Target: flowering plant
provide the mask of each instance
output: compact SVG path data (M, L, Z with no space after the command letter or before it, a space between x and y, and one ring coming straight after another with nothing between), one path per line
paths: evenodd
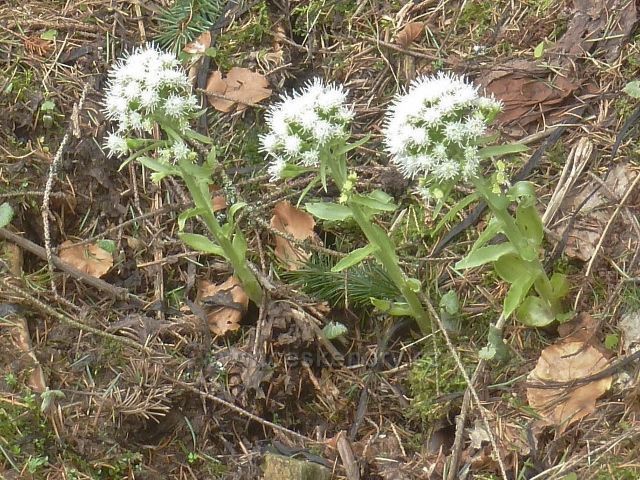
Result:
M512 285L504 300L503 315L507 317L517 310L518 318L528 325L541 326L567 318L558 301L568 292L565 276L556 274L548 278L539 257L543 236L542 222L535 206L535 192L532 183L522 181L506 189L500 162L492 179L482 178L480 167L481 160L524 150L521 144L484 147L488 127L500 111L502 104L491 98L480 96L477 89L460 77L441 73L436 76L418 78L406 92L397 96L388 113L385 129L385 144L399 170L407 178L419 177L420 193L442 200L456 183L463 181L471 183L475 188L475 192L452 209L448 216L453 215L477 198L484 200L494 216L467 256L455 265L459 270L492 263L500 277ZM500 234L506 235L507 241L495 244L488 244ZM515 217L510 214L509 206L516 202ZM538 295L529 294L532 287Z
M283 177L288 167L313 167L319 167L321 153L330 148L333 144L344 143L349 136L348 128L354 114L353 110L345 105L347 93L343 87L338 85L326 85L318 79L314 79L302 91L294 93L292 97L284 96L282 101L270 108L266 117L269 132L259 138L263 149L271 159L268 170L273 181Z
M271 160L269 167L272 181L288 176L292 167L294 171L316 167L326 190L326 176L330 177L341 191L340 203L306 203L306 209L316 217L327 220L341 221L351 218L358 224L369 242L367 246L354 250L333 267L333 271L341 271L372 255L380 262L405 299L406 303L392 305L396 309L414 317L425 334L431 330L430 320L418 296L422 286L417 279L408 278L400 268L393 241L384 230L371 221L374 215L384 211L392 211L396 209L390 196L379 190L363 195L355 192L356 174L347 172L347 153L367 141L367 137L353 145L348 143L350 122L353 117L353 109L346 104L347 92L342 86L325 83L316 78L291 96L284 96L282 101L272 107L267 116L268 133L260 137L262 148Z
M104 111L107 118L115 123L116 130L108 134L104 144L109 155L120 157L129 156L123 164L135 160L153 171L152 178L156 182L169 175L182 177L193 199L195 207L183 212L178 219L181 231L190 217L197 217L202 221L215 242L203 235L185 232L180 233L180 238L190 247L202 252L223 256L230 262L249 297L257 303L262 299L262 289L246 262L247 243L241 231L234 226L234 214L246 205L240 201L229 208L226 224L221 225L213 210L209 188L213 182L212 177L218 167L215 148L211 147L205 162L198 165L198 153L191 146L201 147L212 142L209 138L190 129L190 123L198 114L198 100L192 93L189 80L176 57L151 45L138 48L117 62L110 72L104 103ZM154 138L146 137L153 132Z

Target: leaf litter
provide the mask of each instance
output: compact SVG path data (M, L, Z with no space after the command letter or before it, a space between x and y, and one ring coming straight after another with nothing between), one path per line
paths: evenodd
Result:
M612 385L612 376L607 376L583 383L579 382L604 370L611 364L605 351L598 343L593 331L595 323L589 315L584 314L579 316L572 325L565 325L565 337L544 349L541 353L535 368L528 374L526 394L529 404L540 416L539 425L552 425L557 427L561 433L574 423L593 413L596 408L596 400L603 395Z

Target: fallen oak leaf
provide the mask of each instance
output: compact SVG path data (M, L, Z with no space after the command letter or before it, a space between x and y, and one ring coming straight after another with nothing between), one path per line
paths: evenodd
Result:
M297 240L302 241L309 239L318 241L314 231L315 221L311 215L303 211L296 208L286 201L281 201L274 208L274 213L271 219L270 224L273 229L290 235ZM310 252L305 252L301 247L278 235L275 235L275 253L277 258L282 261L289 270L296 270L302 266L310 256Z
M74 245L71 241L67 240L60 245L60 251L59 256L62 261L71 265L82 272L94 277L99 278L105 275L113 265L113 257L111 253L105 250L96 244L82 245Z
M600 350L594 346L586 344L581 341L563 342L549 346L543 350L535 368L528 376L527 398L530 406L539 413L544 424L558 426L561 433L569 426L595 411L596 400L610 388L612 380L610 376L574 387L570 383L603 371L610 363ZM566 382L567 386L551 387L556 382Z
M206 280L200 280L198 283L198 290L196 301L207 310L207 322L212 333L221 336L231 331L239 330L240 326L240 321L246 312L248 307L249 299L236 276L231 276L225 282L216 285Z
M206 91L213 95L208 95L208 100L211 106L222 112L226 113L231 112L235 106L238 112L245 110L248 106L256 104L270 96L272 92L268 87L268 80L262 75L245 68L233 67L224 79L221 71L214 71L209 78L206 87Z
M407 48L419 38L424 32L425 22L409 22L398 32L395 38L395 42L401 46Z

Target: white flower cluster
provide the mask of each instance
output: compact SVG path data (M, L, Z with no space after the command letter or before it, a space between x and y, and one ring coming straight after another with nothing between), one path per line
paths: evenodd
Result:
M350 122L354 115L353 109L345 105L347 92L341 85L325 84L321 79L313 79L302 89L291 96L284 96L282 101L270 108L266 117L269 133L260 136L261 148L271 159L268 171L273 181L281 178L281 174L287 163L292 163L307 167L317 166L319 162L320 148L338 139L347 138Z
M171 125L179 131L184 131L198 106L198 99L192 94L190 83L177 58L172 54L164 52L152 45L146 45L135 49L132 53L118 61L110 71L104 104L104 111L107 118L117 123L117 131L108 135L105 145L110 155L122 156L128 153L127 137L133 132L144 132L151 133L154 123L158 121Z
M402 174L409 179L418 176L430 177L440 182L452 181L461 178L466 179L476 175L480 164L478 141L485 133L489 124L501 110L502 105L498 100L478 95L478 88L468 83L461 77L444 73L440 73L435 76L425 76L414 81L406 93L397 96L388 111L384 132L386 147Z

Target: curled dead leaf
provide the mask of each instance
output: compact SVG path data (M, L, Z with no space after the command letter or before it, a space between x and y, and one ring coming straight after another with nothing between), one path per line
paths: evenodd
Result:
M210 186L210 192L212 196L212 203L213 211L216 212L223 210L227 208L226 198L221 188L214 185Z
M314 241L318 241L314 231L315 221L312 216L305 212L296 208L286 201L282 201L277 204L274 209L274 213L271 219L270 224L273 229L293 236L296 240L303 241L309 239ZM282 261L289 270L296 270L302 266L310 256L310 252L306 252L300 247L292 243L286 239L276 235L275 238L275 253L278 259Z
M211 43L211 34L208 30L203 33L197 38L194 41L187 43L183 49L184 53L194 54L198 54L202 55L205 53L206 49L210 47Z
M220 284L214 284L206 280L200 280L198 284L198 291L196 301L204 308L207 313L207 322L212 333L216 335L224 335L228 332L240 329L240 322L248 307L249 299L236 276L231 276L224 282Z
M425 22L409 22L398 32L395 38L396 43L405 48L407 48L413 43L421 37L424 31L425 26Z
M214 71L209 78L206 87L206 91L213 95L208 95L208 100L211 106L220 111L226 113L232 111L235 107L238 111L242 111L249 106L256 104L270 96L272 92L268 87L268 80L262 75L245 68L235 67L228 72L226 77L219 71Z
M82 245L74 245L71 241L67 240L60 245L60 252L59 256L62 261L71 265L82 272L94 277L99 278L106 274L113 265L113 258L111 253L105 250L96 244Z
M611 375L582 385L572 386L570 382L576 381L600 372L608 366L609 362L597 347L578 341L572 341L551 345L543 350L535 368L528 376L528 381L532 386L527 388L528 404L540 414L545 424L559 426L561 433L569 426L593 412L595 408L596 400L610 388L612 381ZM547 388L547 382L567 382L567 386L563 386Z

